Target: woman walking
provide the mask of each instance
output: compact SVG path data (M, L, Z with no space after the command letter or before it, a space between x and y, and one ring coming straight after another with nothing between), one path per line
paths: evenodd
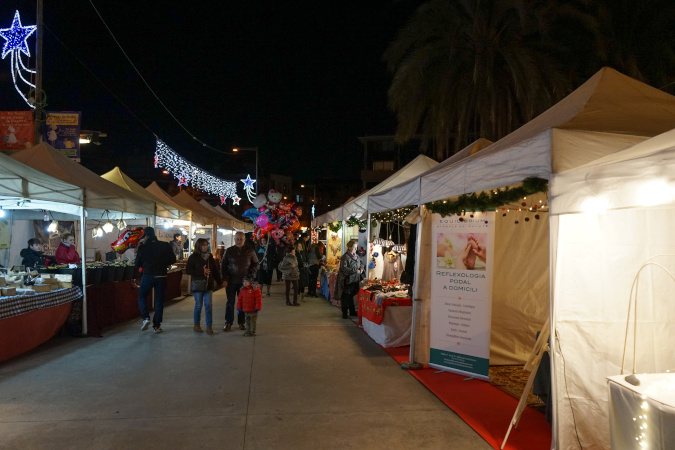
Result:
M203 333L203 331L200 325L202 304L205 310L206 330L207 334L214 334L212 327L212 296L215 287L222 284L219 268L211 253L208 251L209 243L207 239L201 238L196 241L193 253L188 259L186 266L186 273L192 277L193 296L195 300L194 316L194 324L193 328L195 332Z
M298 267L298 261L295 255L295 248L291 246L278 267L278 269L281 273L286 286L285 291L286 305L291 306L299 306L298 299L298 281L300 274ZM293 287L293 303L291 303L289 295L291 284Z
M347 245L347 251L341 256L340 266L336 282L335 293L336 297L341 299L342 318L347 320L348 314L355 317L357 314L354 304L354 297L358 292L361 279L364 268L363 264L356 254L357 244L357 240L350 240Z

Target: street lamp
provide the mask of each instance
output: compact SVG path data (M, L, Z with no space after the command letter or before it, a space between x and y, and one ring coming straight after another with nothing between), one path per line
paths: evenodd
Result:
M256 185L255 187L256 197L258 193L258 186L259 182L258 177L258 147L241 147L239 148L234 148L231 150L235 153L238 153L240 151L251 151L255 152L255 158L256 156L255 165L255 173Z

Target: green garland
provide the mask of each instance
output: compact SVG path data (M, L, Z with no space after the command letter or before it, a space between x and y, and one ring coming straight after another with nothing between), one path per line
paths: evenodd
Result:
M328 228L334 233L337 233L342 227L342 222L337 222L334 224L335 223L331 223L327 224Z
M446 200L436 201L425 204L426 208L433 213L437 213L444 217L455 214L460 214L464 211L485 211L515 202L526 196L541 192L546 192L548 188L548 181L544 179L532 177L524 180L521 186L511 189L507 187L501 190L493 190L489 193L485 192L460 195L455 201Z
M410 214L415 207L416 206L407 206L388 211L371 214L371 219L372 219L384 222L391 222L397 220L402 220Z

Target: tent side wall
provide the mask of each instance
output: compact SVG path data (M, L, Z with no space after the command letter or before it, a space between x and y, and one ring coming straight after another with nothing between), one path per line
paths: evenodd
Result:
M675 209L672 205L667 209L623 209L597 213L560 215L553 299L557 340L554 356L556 398L560 448L577 448L576 431L584 448L608 448L610 443L606 377L620 374L631 284L640 267L649 257L661 254L675 255L675 235L671 232L675 219ZM675 283L662 269L650 268L640 277L638 303L637 372L664 372L675 367L675 352L671 349L675 338L675 312L671 300ZM631 321L626 364L629 374L632 370L633 330ZM675 274L675 256L656 259Z

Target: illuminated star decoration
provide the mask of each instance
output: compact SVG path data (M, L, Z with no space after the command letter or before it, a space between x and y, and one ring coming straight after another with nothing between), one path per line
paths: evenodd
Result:
M35 106L28 102L27 98L19 88L17 84L17 75L26 84L32 88L36 86L25 78L22 71L28 72L30 74L35 74L36 72L26 67L21 57L21 52L30 58L30 53L26 41L36 30L38 26L22 26L18 10L17 9L11 27L0 29L0 36L6 40L2 50L2 60L9 54L11 55L10 61L12 77L15 88L30 107L35 109Z
M236 195L236 183L218 178L192 164L181 157L162 141L158 137L156 140L155 167L159 168L163 168L179 180L179 186L184 185L189 185L196 189L222 197L235 199Z
M247 178L245 179L241 179L241 180L244 184L244 189L246 193L248 200L252 203L256 196L253 192L254 189L253 184L257 181L253 179L251 179L249 174L247 174Z
M227 199L228 198L224 196L220 196L220 200L221 204L225 204Z
M236 195L232 198L233 200L233 205L239 205L239 203L241 199L242 198L240 198L235 194Z

